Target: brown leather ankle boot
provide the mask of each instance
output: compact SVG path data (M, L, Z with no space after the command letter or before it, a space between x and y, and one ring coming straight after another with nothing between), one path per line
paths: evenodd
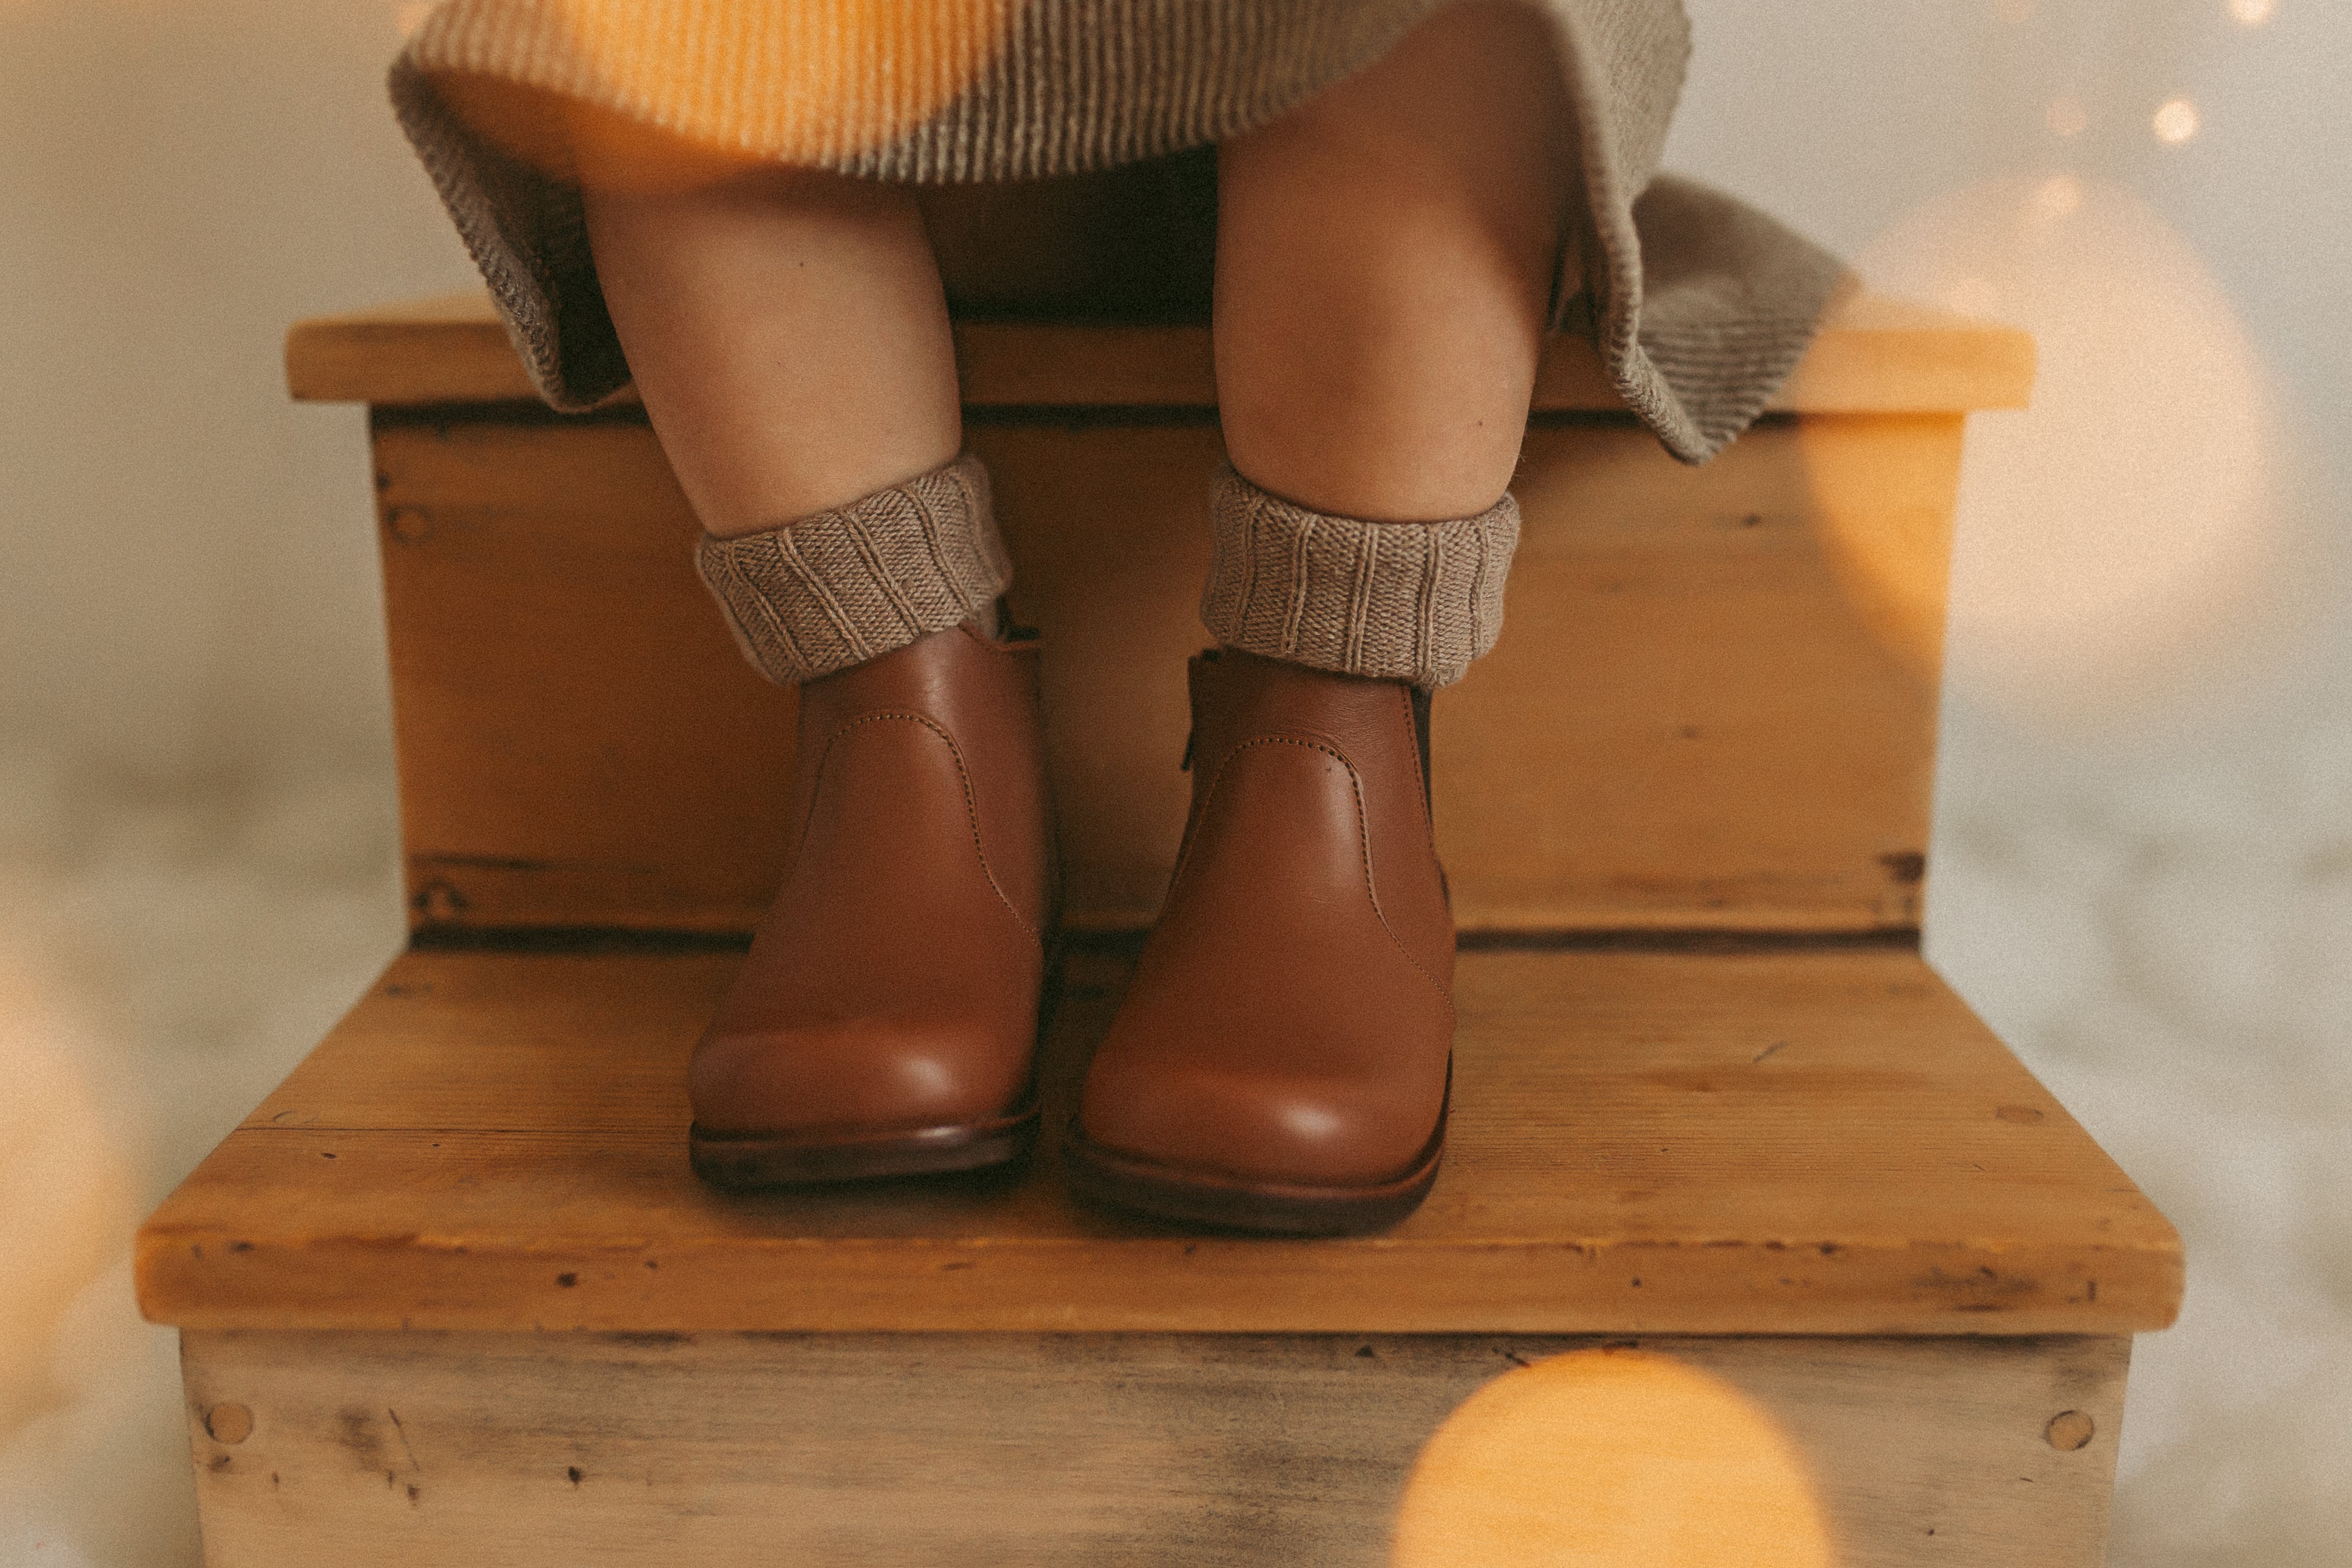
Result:
M1425 700L1405 683L1327 674L1226 648L1192 661L1193 804L1167 902L1118 1014L1090 1067L1066 1155L1075 1188L1090 1198L1176 1220L1285 1233L1342 1233L1381 1228L1413 1210L1433 1185L1441 1154L1450 1076L1454 929L1427 810Z
M973 1169L1018 1158L1033 1142L1037 1115L1034 1061L1058 891L1038 695L1036 643L995 642L964 623L802 687L792 818L795 827L781 889L742 967L694 1053L690 1072L694 1169L717 1186L747 1187Z

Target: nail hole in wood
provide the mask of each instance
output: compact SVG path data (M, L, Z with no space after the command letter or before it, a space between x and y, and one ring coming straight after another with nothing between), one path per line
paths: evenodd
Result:
M2095 1425L2091 1416L2078 1410L2068 1410L2054 1416L2045 1427L2045 1438L2053 1448L2063 1451L2076 1451L2085 1447L2095 1434Z

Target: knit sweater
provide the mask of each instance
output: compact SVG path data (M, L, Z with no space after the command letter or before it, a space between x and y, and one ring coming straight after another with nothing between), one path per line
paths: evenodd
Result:
M767 161L915 183L1018 181L1111 169L1203 146L1263 123L1375 59L1445 0L444 0L393 66L391 88L401 120L460 228L542 396L563 410L592 406L627 382L627 367L605 312L552 99L572 99L712 149ZM1688 53L1688 28L1678 0L1528 0L1549 19L1577 122L1584 213L1556 290L1556 327L1590 334L1625 402L1678 458L1700 462L1750 423L1796 361L1846 276L1835 259L1762 214L1696 183L1656 174Z

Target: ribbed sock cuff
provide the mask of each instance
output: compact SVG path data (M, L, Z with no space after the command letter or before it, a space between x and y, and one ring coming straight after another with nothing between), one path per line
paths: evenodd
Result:
M1504 583L1519 533L1518 507L1509 495L1477 517L1429 523L1377 523L1316 513L1265 492L1227 465L1212 487L1214 556L1201 610L1202 622L1222 643L1247 652L1330 671L1402 680L1431 689L1459 680L1470 663L1491 648L1501 628Z
M840 507L798 519L765 533L724 539L704 535L695 559L703 580L719 604L745 656L765 675L779 683L802 683L865 662L955 624L992 603L1011 581L1011 562L993 519L988 475L981 461L967 454L948 465Z

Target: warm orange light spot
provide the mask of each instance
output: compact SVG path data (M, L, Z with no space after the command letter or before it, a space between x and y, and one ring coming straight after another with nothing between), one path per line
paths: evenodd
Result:
M1944 292L1943 303L1951 310L1965 315L1988 318L1995 316L2000 308L2000 292L1990 281L1979 277L1963 277L1952 283Z
M2195 136L2200 127L2200 115L2193 102L2184 98L2176 98L2166 102L2158 109L2152 118L2151 130L2158 141L2171 145L2184 143Z
M1822 1513L1802 1460L1778 1425L1734 1385L1672 1356L1643 1351L1574 1352L1507 1375L1481 1389L1450 1416L1423 1450L1407 1486L1395 1532L1393 1568L1830 1568L1833 1558Z
M87 1023L73 1015L59 988L0 946L0 1432L10 1431L56 1395L52 1381L58 1324L76 1296L123 1248L134 1214L133 1171L86 1071L92 1050Z
M461 106L472 114L483 84L494 82L587 106L609 120L705 153L836 168L902 137L951 104L998 58L1010 27L1016 0L541 0L524 7L506 0L450 0L425 20L410 56L422 69L478 85ZM509 147L546 156L528 124L517 131L510 110L498 128ZM544 101L523 117L546 119Z
M1993 181L1930 204L1872 244L1858 266L1882 292L1950 304L2027 328L2037 340L2038 371L2031 410L1979 413L1968 420L1951 585L1951 673L1956 689L2012 716L2072 727L2127 717L2276 615L2261 608L2280 569L2292 504L2263 371L2226 298L2191 250L2145 202L2112 183L2056 176ZM1830 442L1832 421L1801 427L1834 561L1866 620L1915 656L1932 639L1943 578L1921 519L1875 470Z
M2275 0L2229 0L2228 10L2232 19L2244 26L2258 26L2269 20L2275 12Z
M2081 182L2071 175L2058 174L2043 180L2036 189L2034 198L2036 208L2048 217L2063 217L2072 214L2081 207L2084 193Z
M1940 677L1953 523L1949 502L1960 445L1959 415L1912 415L1927 439L1889 441L1885 418L1869 423L1821 418L1809 422L1799 437L1813 494L1819 541L1843 596L1864 628L1914 673L1931 685Z

